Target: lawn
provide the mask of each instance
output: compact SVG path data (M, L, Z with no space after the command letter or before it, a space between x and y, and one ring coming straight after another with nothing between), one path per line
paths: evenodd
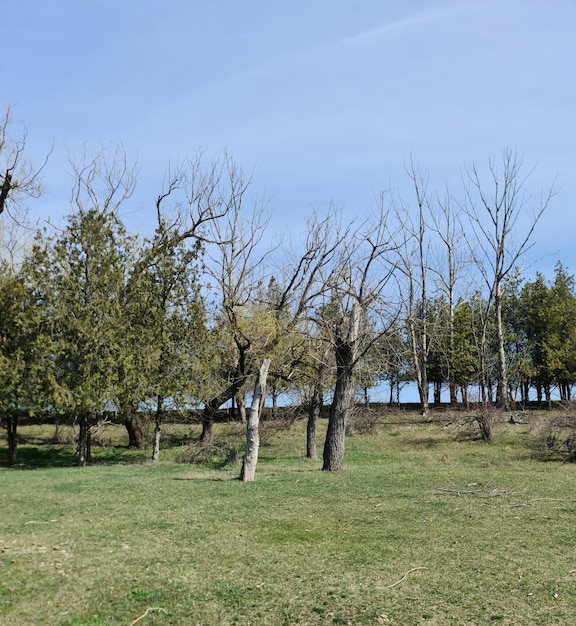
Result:
M458 624L566 625L576 623L576 465L536 454L535 435L527 424L496 423L494 444L484 444L444 415L417 424L415 415L384 418L376 434L348 437L345 468L341 473L322 473L319 461L305 460L305 424L297 421L291 429L265 432L255 483L238 482L239 465L200 467L179 462L190 427L166 426L167 442L159 464L153 467L144 455L121 448L122 431L111 429L107 445L95 450L95 464L82 470L69 466L74 448L70 444L46 445L47 427L23 427L22 468L0 470L0 622L3 626L50 625L66 626L173 625ZM216 439L243 442L239 426L219 425Z

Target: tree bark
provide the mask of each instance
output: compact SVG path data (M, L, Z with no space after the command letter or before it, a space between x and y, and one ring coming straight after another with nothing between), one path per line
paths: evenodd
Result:
M245 482L253 482L255 479L255 474L259 450L259 426L260 414L264 401L266 390L266 382L268 371L270 364L270 359L265 359L262 364L259 373L255 386L251 410L247 421L246 446L240 477L240 481Z
M243 393L238 393L235 397L241 423L246 425L247 421L247 418L245 398Z
M324 446L322 471L339 471L343 469L344 463L346 424L350 414L353 403L354 388L353 379L353 369L356 359L359 330L361 307L358 303L354 303L349 313L345 315L337 334L335 345L336 367L336 382L333 399L330 409L328 428Z
M7 415L7 428L8 450L8 458L7 460L8 466L12 466L16 464L17 460L17 433L18 417L16 413L10 414Z
M323 403L323 394L321 389L317 384L313 391L312 396L308 410L307 431L307 447L306 458L315 460L317 458L316 435L316 427L317 421L320 416Z
M86 414L82 414L79 419L78 449L78 459L77 463L78 467L84 467L88 464L90 455L89 446L90 448L89 435L90 427L89 420Z
M498 365L499 375L497 383L496 401L506 411L510 409L510 401L508 393L508 377L503 325L502 314L502 290L500 282L497 282L494 302L495 305L496 328L498 347Z
M151 459L152 463L157 463L159 460L160 449L161 431L162 424L163 418L163 410L164 396L159 395L157 399L157 405L155 415L155 424L153 438L152 457Z
M128 448L135 449L144 449L145 439L141 421L136 413L129 413L124 417L124 422L128 435Z

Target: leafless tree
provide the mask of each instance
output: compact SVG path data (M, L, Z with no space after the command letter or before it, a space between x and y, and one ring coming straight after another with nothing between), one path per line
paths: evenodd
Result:
M36 170L25 157L27 130L25 126L21 126L14 136L12 132L14 125L11 114L11 108L8 106L4 118L0 122L0 213L5 211L9 212L20 205L21 201L26 198L38 198L41 192L41 186L40 175L48 159L49 154L45 159L41 167Z
M502 313L502 299L505 282L519 264L522 258L534 244L533 237L537 225L555 193L553 186L536 201L527 193L526 186L533 169L524 172L524 159L514 149L504 149L499 163L490 158L486 179L478 167L474 164L465 170L464 176L465 192L465 201L462 208L469 220L471 227L467 237L473 256L488 290L488 306L493 305L498 349L498 376L496 400L504 409L509 409L508 379ZM526 218L528 222L522 223L522 218Z
M11 108L9 106L0 122L0 214L8 215L11 219L4 221L1 226L0 235L0 256L13 266L17 263L18 258L27 244L31 230L28 220L28 208L24 202L29 198L38 198L42 192L41 175L50 155L50 151L39 168L35 168L26 157L27 128L23 125L16 125L12 118Z
M448 312L448 352L446 360L448 367L448 380L450 403L454 405L457 401L456 388L452 371L455 346L454 320L457 297L457 285L462 276L463 270L470 260L463 252L465 241L462 222L448 191L442 199L438 197L434 207L430 211L431 226L439 241L439 249L436 258L436 262L432 268L439 291L446 300Z
M403 295L401 304L410 348L411 362L416 380L422 414L426 415L429 410L427 369L430 346L429 313L428 309L429 293L428 278L429 268L430 239L427 231L430 206L427 189L427 176L420 173L412 162L406 170L411 180L416 200L416 210L412 211L409 206L400 201L395 211L399 227L397 239L397 256L395 261L396 277Z
M332 338L336 369L336 378L323 454L323 471L337 471L343 469L344 461L346 426L352 412L354 396L354 373L359 361L376 339L376 334L365 335L362 330L371 327L363 322L372 314L380 319L379 332L385 333L391 322L388 309L390 303L386 289L394 272L389 257L396 244L390 234L389 214L380 206L373 218L354 230L340 231L340 245L336 262L326 283L330 288L332 301L337 304L338 312Z

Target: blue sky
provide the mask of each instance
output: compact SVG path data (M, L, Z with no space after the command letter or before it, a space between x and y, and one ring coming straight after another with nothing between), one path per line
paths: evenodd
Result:
M2 5L3 54L0 59L0 107L13 106L13 118L27 124L29 157L38 163L54 143L53 153L45 172L46 195L32 206L36 215L56 219L67 212L70 186L66 153L79 154L84 141L97 146L120 140L141 168L139 184L125 216L130 229L144 229L154 221L154 202L169 164L204 147L209 155L228 150L246 170L254 170L254 190L266 195L276 229L300 232L305 215L332 202L351 217L367 212L381 188L409 196L409 184L403 166L410 158L430 175L430 188L441 190L447 184L459 190L462 166L475 162L481 164L511 146L524 156L527 170L536 165L527 187L537 197L556 180L558 192L537 231L533 257L540 259L536 267L548 274L558 258L576 274L576 0L203 0L23 0Z

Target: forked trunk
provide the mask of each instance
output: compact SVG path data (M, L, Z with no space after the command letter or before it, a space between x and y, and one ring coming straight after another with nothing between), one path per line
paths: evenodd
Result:
M255 474L259 450L259 424L261 408L262 408L266 391L266 382L268 371L270 364L270 359L265 359L262 364L254 390L252 405L247 423L246 446L241 472L239 477L242 482L253 482L255 479Z

